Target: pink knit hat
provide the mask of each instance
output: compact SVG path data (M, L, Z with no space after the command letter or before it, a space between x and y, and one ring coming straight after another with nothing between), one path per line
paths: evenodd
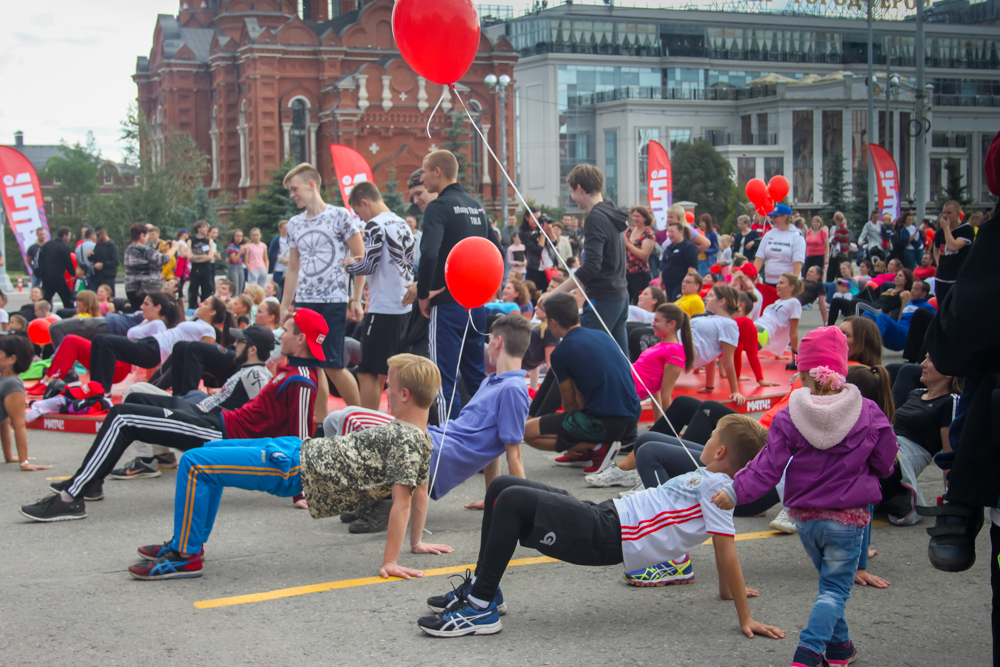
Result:
M848 366L848 347L845 334L836 326L828 326L816 329L807 334L800 342L797 360L798 371L808 373L822 385L829 384L831 380L835 380L833 388L838 389L844 384Z

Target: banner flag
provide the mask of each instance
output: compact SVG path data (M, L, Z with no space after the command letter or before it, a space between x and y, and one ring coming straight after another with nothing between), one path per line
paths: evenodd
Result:
M650 140L647 147L648 161L648 196L650 208L655 221L655 228L659 230L666 230L667 211L672 204L672 173L670 161L666 150L658 141Z
M878 202L877 207L880 213L890 213L894 221L901 216L901 205L899 193L899 173L895 162L891 154L879 145L869 144L870 151L877 177L878 193Z
M357 151L349 146L332 143L330 148L341 194L346 208L351 209L348 203L349 195L355 184L365 181L374 182L372 171L366 159Z
M34 168L28 159L16 149L0 145L0 171L2 202L10 226L27 270L31 274L33 269L27 259L26 252L27 248L36 242L36 230L40 227L46 229L46 238L51 238L39 180Z

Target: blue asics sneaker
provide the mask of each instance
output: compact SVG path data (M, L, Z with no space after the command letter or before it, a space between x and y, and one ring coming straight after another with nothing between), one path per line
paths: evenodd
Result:
M692 562L687 554L681 560L673 561L667 561L636 571L624 573L623 577L629 585L649 587L686 584L693 583L695 579Z
M151 580L198 577L202 576L202 568L203 564L202 557L198 555L185 558L173 550L170 550L155 560L145 560L129 567L129 572L133 578L144 580Z
M461 600L450 609L446 609L443 613L423 617L418 620L418 627L427 634L437 637L456 637L472 634L479 635L494 634L499 633L502 627L496 603L492 601L487 608L483 610L476 609L466 600Z
M434 596L427 598L427 604L430 610L436 613L442 613L457 600L464 600L469 595L472 585L472 572L467 569L464 575L451 575L451 579L457 577L464 579L456 588L453 584L453 590L444 595ZM502 591L498 588L494 599L499 615L505 615L507 611L503 598Z

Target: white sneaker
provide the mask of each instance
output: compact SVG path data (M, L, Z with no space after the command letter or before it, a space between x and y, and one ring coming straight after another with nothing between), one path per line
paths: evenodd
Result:
M619 493L619 498L624 498L644 490L645 488L642 482L639 482L636 486L631 489L623 491Z
M641 482L641 480L637 470L624 470L613 464L603 471L591 474L585 476L585 481L589 484L596 487L606 487L619 486L632 487Z
M774 520L770 522L769 526L772 530L788 534L797 534L797 529L795 525L790 519L786 509L783 507Z

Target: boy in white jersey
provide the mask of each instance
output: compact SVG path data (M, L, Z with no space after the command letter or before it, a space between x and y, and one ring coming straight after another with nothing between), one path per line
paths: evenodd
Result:
M786 633L775 627L756 622L751 615L746 597L758 594L745 586L735 547L733 513L715 508L711 500L715 490L731 486L733 476L749 462L765 444L767 432L751 418L733 414L721 419L699 458L705 467L622 499L595 504L575 499L565 491L536 482L507 476L496 479L487 491L479 556L474 576L446 595L428 598L428 605L436 614L418 619L418 627L431 636L450 637L472 634L494 634L502 629L499 616L507 610L498 584L519 541L522 546L534 548L549 557L584 566L601 566L625 563L626 570L636 570L682 559L712 534L722 598L734 600L743 633L752 638L757 633L773 638L783 638Z

